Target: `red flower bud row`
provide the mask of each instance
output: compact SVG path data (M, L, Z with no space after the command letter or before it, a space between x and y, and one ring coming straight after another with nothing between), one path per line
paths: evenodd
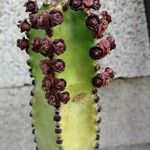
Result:
M63 21L64 20L62 12L56 9L53 9L49 11L45 11L39 14L30 14L29 18L31 23L31 27L35 29L42 29L47 31L47 29L48 31L50 27L51 28L61 24Z
M95 35L97 38L102 38L104 33L106 30L109 24L110 22L111 24L112 19L111 21L111 16L105 11L102 12L98 15L94 14L90 14L87 18L86 20L86 24L87 28L91 30Z
M53 9L49 11L43 11L43 12L39 14L37 13L38 9L37 6L37 2L35 1L31 1L29 0L29 1L25 3L26 11L28 12L32 12L29 15L30 24L26 19L23 21L19 21L18 27L19 27L21 32L28 32L30 30L30 26L31 27L35 29L41 29L45 30L47 35L51 37L53 32L52 28L56 26L61 24L63 22L64 18L62 12L56 9Z
M67 104L70 99L70 96L68 92L62 92L62 93L54 91L48 91L47 93L46 91L45 98L46 98L49 105L56 107L60 107L61 106L61 102L65 104Z
M32 45L32 49L34 52L42 54L44 56L49 57L49 59L42 60L40 63L40 67L42 71L42 72L45 76L42 82L42 89L46 92L45 96L49 104L56 107L60 107L61 103L61 102L65 104L69 102L70 97L68 92L61 92L64 91L67 84L67 82L63 79L59 79L55 78L55 74L56 72L60 73L64 71L65 67L65 64L63 60L59 59L53 59L54 55L58 55L62 54L66 51L66 47L65 43L63 39L55 39L53 40L49 38L53 35L53 30L52 28L62 23L64 18L62 12L56 9L53 9L49 11L43 11L42 13L38 14L37 2L29 0L29 1L25 3L26 11L26 12L30 12L29 16L30 24L26 19L23 21L19 21L18 27L19 27L21 32L28 32L31 28L36 29L40 29L45 30L46 34L50 37L45 37L43 38L37 37L33 40ZM30 48L29 47L29 40L25 38L24 38L17 40L17 46L22 49L21 50Z
M33 45L32 50L37 53L40 53L45 56L52 57L54 54L59 55L64 53L66 49L66 47L65 43L63 39L56 39L52 41L51 39L47 37L43 38L42 38L36 37L38 38L35 38L32 45Z
M87 9L89 9L100 10L98 9L102 6L101 5L99 0L70 0L69 3L69 5L71 8L72 9L75 11Z
M62 101L62 103L67 104L70 99L70 96L68 92L61 92L64 91L67 84L65 80L63 79L58 79L54 77L50 76L52 75L48 75L46 76L45 76L42 82L42 87L45 92L46 92L45 95L46 100L47 98L48 104L49 104L56 107L60 107L61 103Z
M46 93L46 98L49 104L53 106L58 107L61 105L61 102L65 104L69 102L70 97L68 92L63 92L62 94L62 91L64 91L67 84L67 82L63 79L59 79L55 78L55 72L56 72L60 73L64 71L65 67L65 64L63 60L59 59L55 59L51 60L49 59L45 59L40 62L40 67L42 71L42 72L45 76L42 82L42 87L43 89Z
M50 74L54 74L54 72L58 72L59 73L63 72L65 68L65 64L63 60L61 59L57 59L53 60L45 59L46 60L42 60L40 63L40 67L42 71L43 74L46 75Z
M94 78L93 76L92 82L93 86L97 88L99 88L103 86L108 85L111 78L114 78L114 73L112 69L108 67L107 67L104 72L100 74L100 73L95 76Z
M54 54L59 55L64 53L66 49L66 47L65 42L61 39L56 39L53 41L49 38L48 37L42 38L37 37L37 38L34 39L32 45L32 50L37 53L41 53L42 55L52 57L53 55ZM18 39L17 41L17 45L21 50L28 49L29 45L29 40L24 37L22 39Z
M106 38L101 40L98 44L95 45L97 46L92 47L90 50L89 54L92 59L97 60L98 60L105 57L106 55L110 53L110 51L116 48L116 46L115 41L113 37L110 36Z
M42 87L44 91L52 91L54 90L57 91L55 90L59 91L63 91L65 88L67 84L65 80L63 79L59 79L55 78L50 75L46 75L48 76L45 76L42 82Z

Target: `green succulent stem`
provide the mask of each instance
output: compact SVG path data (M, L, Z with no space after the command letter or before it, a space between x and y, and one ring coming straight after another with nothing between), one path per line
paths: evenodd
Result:
M55 127L55 123L53 120L54 113L55 109L54 107L48 105L46 100L45 98L45 94L41 87L42 87L42 80L44 76L41 71L39 65L40 61L44 58L42 55L35 53L32 50L32 45L31 47L34 38L37 37L43 37L45 36L45 32L38 30L38 31L33 29L29 32L30 46L29 54L30 56L30 65L32 69L32 74L35 80L35 87L33 99L32 104L32 121L34 125L35 131L36 142L39 150L49 150L50 147L53 150L58 150L58 147L56 143L56 135L54 131Z
M101 108L99 104L100 97L97 94L97 88L107 85L114 76L114 71L108 67L102 72L96 73L100 68L100 67L97 61L103 58L116 48L115 39L111 36L105 36L105 32L108 26L112 21L111 17L106 10L99 13L95 13L91 10L96 10L100 9L101 5L99 0L86 1L78 0L80 1L71 0L66 3L61 0L57 5L45 3L48 1L43 2L43 7L38 8L37 0L28 0L24 5L26 8L26 12L29 12L29 18L22 21L19 21L17 26L20 28L20 33L25 32L27 36L17 40L17 46L22 50L26 50L30 58L26 63L31 67L29 70L33 79L34 88L31 93L32 99L30 103L32 110L30 114L32 120L33 134L35 134L36 150L99 150L99 145L100 131L99 124L101 121L100 114ZM96 42L95 38L100 40Z
M66 11L68 12L64 12L64 23L60 26L56 27L54 34L54 38L61 38L65 40L67 46L67 50L64 54L59 57L64 60L66 64L66 68L64 72L56 75L59 78L63 78L67 81L67 85L66 90L70 93L71 101L66 105L62 105L61 110L61 115L62 117L61 124L63 131L61 135L64 141L62 147L66 150L82 150L84 149L89 150L93 150L95 141L96 133L96 111L94 99L92 93L92 89L93 87L91 83L91 79L95 74L94 66L94 62L89 56L89 51L90 47L92 47L94 43L94 39L90 32L85 25L85 16L83 12L75 12L71 10Z
M89 56L88 52L90 48L94 43L94 39L89 30L85 26L85 16L83 12L76 12L69 10L64 12L64 21L62 25L56 27L53 38L57 39L60 38L64 39L67 46L66 52L62 55L57 57L63 59L66 65L66 68L64 72L56 75L59 78L63 78L67 81L67 85L66 90L70 93L71 101L66 105L62 105L61 109L61 115L62 119L60 123L63 130L62 134L61 134L63 141L62 147L66 150L83 150L83 148L87 150L93 150L96 134L96 112L95 105L92 94L92 88L91 79L95 73L94 66L94 62ZM55 123L53 119L55 108L48 105L45 99L44 93L41 86L43 75L39 66L40 61L45 58L41 55L33 52L32 49L32 42L35 37L45 37L45 32L42 30L38 30L32 29L29 33L30 45L29 52L33 77L34 77L36 85L35 88L35 94L33 97L33 106L32 110L33 120L35 131L36 140L39 150L50 150L48 149L57 150L58 146L56 143L56 135L54 131L55 127ZM40 11L49 9L49 7L45 7L43 6Z

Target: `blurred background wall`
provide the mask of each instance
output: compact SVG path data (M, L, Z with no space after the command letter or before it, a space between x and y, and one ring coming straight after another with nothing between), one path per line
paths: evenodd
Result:
M116 39L117 43L117 49L112 52L110 56L108 56L102 60L100 62L102 68L109 66L113 68L116 72L116 79L112 81L109 87L105 87L99 90L99 92L101 99L102 111L101 138L100 142L102 150L150 150L150 73L150 49L144 4L143 0L101 0L103 7L101 10L107 10L112 15L113 21L108 30ZM26 63L28 57L25 53L20 51L15 45L17 38L22 37L16 25L19 19L23 19L27 16L24 12L23 4L26 0L1 0L0 5L0 96L0 150L33 150L35 146L33 142L33 138L31 132L31 120L29 116L30 108L29 103L30 99L31 81Z

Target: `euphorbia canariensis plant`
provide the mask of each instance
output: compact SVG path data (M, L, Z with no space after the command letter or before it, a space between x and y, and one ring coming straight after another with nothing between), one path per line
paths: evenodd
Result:
M99 125L100 121L100 114L101 108L99 102L99 97L97 94L97 89L108 84L110 79L114 77L114 73L112 69L108 67L100 73L100 67L97 61L103 58L111 52L116 47L114 38L105 34L106 29L111 22L111 16L105 11L100 12L95 10L100 10L101 5L99 0L71 0L67 2L62 2L52 3L44 2L42 7L38 8L37 1L28 0L25 4L26 11L30 16L24 20L19 22L18 26L21 32L25 32L27 37L17 40L17 46L22 50L26 50L30 57L27 63L30 67L31 77L34 78L32 84L35 86L31 93L33 97L30 103L32 107L32 112L31 112L33 132L35 135L36 148L40 150L56 150L60 149L67 150L92 150L99 149L99 134L100 130Z

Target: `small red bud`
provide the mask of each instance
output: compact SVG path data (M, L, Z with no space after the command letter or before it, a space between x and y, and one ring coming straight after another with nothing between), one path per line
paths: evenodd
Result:
M80 0L70 0L69 5L71 8L72 9L75 11L81 10L82 8L82 1Z
M104 72L100 74L101 77L103 81L103 86L108 85L109 84L110 76L107 72L104 71Z
M29 17L31 23L31 27L35 29L39 29L39 25L38 21L40 16L38 15L40 14L30 14Z
M70 95L69 92L65 92L57 94L59 95L59 98L62 103L67 104L70 99Z
M105 70L105 72L107 72L109 74L110 78L114 78L114 72L111 68L107 67Z
M48 13L51 15L51 21L50 19L51 22L50 23L52 27L54 27L62 23L64 19L63 16L62 12L56 9L52 10Z
M65 42L61 39L57 39L53 41L53 45L51 46L53 46L53 50L55 54L59 55L64 53L66 49L66 47Z
M109 42L111 46L111 50L116 48L115 39L112 37L110 36L106 38Z
M59 72L59 73L64 71L65 67L65 64L63 60L59 59L55 60L52 62L52 67L54 71L55 72Z
M103 55L103 50L100 48L96 46L94 48L93 46L90 50L89 54L91 58L95 60L99 60L99 59L103 58L104 54Z
M100 1L101 0L93 0L94 2L93 6L91 7L95 10L99 10L101 6Z
M17 42L17 47L18 47L22 50L27 49L29 46L29 40L24 37L22 39L18 39Z
M94 0L83 0L83 4L85 8L91 8L94 4Z
M30 25L26 19L24 21L20 21L18 25L18 27L19 27L21 32L29 31L30 29Z
M97 32L98 30L98 28L100 21L98 16L94 14L91 14L91 15L87 17L86 22L86 24L87 28L94 32Z
M45 56L47 56L50 51L51 51L52 47L52 42L49 38L45 37L47 38L43 38L41 42L40 53L44 55Z
M45 76L43 80L42 81L42 87L44 91L50 90L52 87L54 82L54 78L53 77L49 75L50 76Z
M54 84L54 86L57 90L62 91L65 89L67 83L66 82L64 79L55 79Z
M42 39L38 37L34 39L33 44L33 45L32 49L33 51L38 53L39 52L42 45Z
M51 16L48 12L44 11L46 12L42 12L40 15L38 22L40 28L46 30L50 28L51 27L50 22L52 17Z
M60 107L61 103L60 104L59 98L55 92L50 93L52 92L48 93L46 93L45 96L49 105L56 107Z
M51 61L47 59L43 60L39 63L41 64L39 65L41 69L43 74L46 75L51 73L52 72L51 67Z
M92 83L94 87L99 88L103 85L103 80L100 76L96 76L92 79Z
M95 34L97 38L102 38L104 35L105 30L106 32L106 25L102 23L100 23L98 27L97 33L96 31Z
M108 22L108 24L112 22L111 16L109 15L107 11L102 11L100 14L101 17L102 15L102 20L104 20Z
M27 0L29 1L24 4L24 5L26 8L26 12L35 13L38 11L37 1L36 0L32 1L33 0Z
M96 45L98 46L102 49L103 53L103 56L105 56L110 53L111 47L111 46L108 40L104 39L103 39Z

